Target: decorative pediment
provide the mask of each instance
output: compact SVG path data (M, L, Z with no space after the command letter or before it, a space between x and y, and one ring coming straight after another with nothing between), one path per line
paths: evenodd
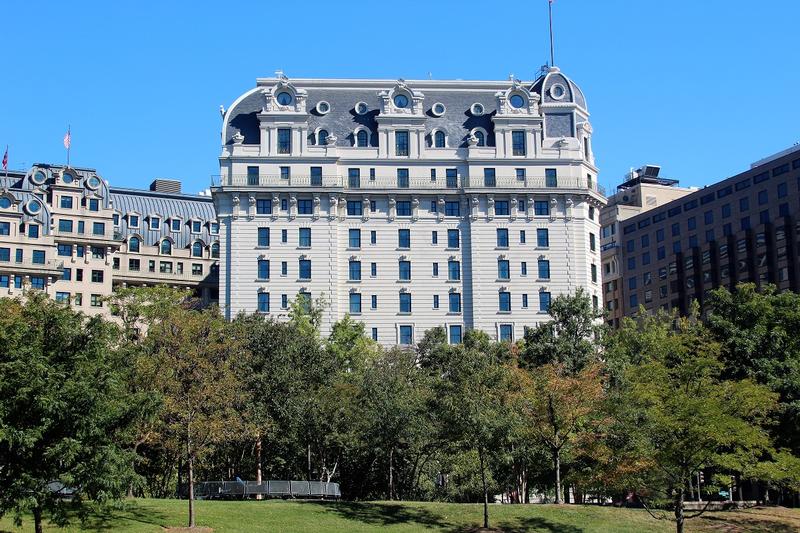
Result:
M406 115L417 115L421 116L424 114L423 107L424 93L411 89L403 79L399 79L394 87L377 93L381 100L381 114Z
M499 91L495 93L497 103L498 115L526 115L539 116L539 104L541 100L541 96L537 93L530 90L522 85L520 81L516 79L511 81L511 86L504 91Z
M272 87L263 89L262 93L264 96L264 105L263 112L283 112L306 113L307 97L307 91L296 87L284 76Z

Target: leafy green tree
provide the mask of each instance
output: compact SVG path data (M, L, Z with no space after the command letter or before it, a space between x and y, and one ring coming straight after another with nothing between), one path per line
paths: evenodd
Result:
M484 349L488 346L488 335L481 331L473 330L466 333L463 345L452 346L438 366L432 369L437 378L434 384L434 397L436 415L441 425L440 429L442 436L464 451L472 451L477 454L481 481L484 510L483 528L489 528L488 501L489 481L488 477L489 459L492 450L505 446L511 426L508 418L509 392L511 384L509 368Z
M160 321L150 325L145 343L141 366L142 375L148 376L163 402L159 416L162 443L187 464L188 480L189 527L195 527L194 488L195 463L209 452L215 444L223 442L240 434L242 420L236 409L243 395L242 386L235 367L247 358L247 353L232 329L215 308L199 311L177 304L168 310Z
M732 293L722 287L712 292L708 300L708 327L721 345L721 359L725 366L724 371L726 376L737 379L749 378L767 386L780 395L778 421L772 432L778 446L787 448L800 457L800 334L800 295L790 292L777 293L773 286L767 286L760 293L753 284L741 284Z
M552 320L527 329L524 338L524 346L520 355L520 364L525 367L535 367L551 363L559 363L568 374L575 374L587 365L597 361L599 354L599 344L602 335L603 327L599 320L604 315L594 309L590 298L582 289L578 289L574 295L560 295L553 299L549 310Z
M624 406L616 412L619 424L616 429L628 435L624 449L616 451L637 468L627 472L626 480L646 504L648 497L671 506L677 531L682 533L685 519L697 516L703 512L686 515L683 508L687 489L694 474L703 467L715 467L729 472L753 467L771 452L769 436L763 428L777 397L766 388L748 380L725 380L724 368L719 359L720 346L711 337L701 323L685 318L679 320L658 351L651 354L629 354L629 361L641 357L641 364L630 366L626 371L619 405Z
M84 504L93 501L103 502L123 496L133 477L132 452L124 446L124 435L144 412L139 398L129 393L124 370L129 363L118 349L119 328L98 317L88 318L33 291L23 300L0 298L0 488L0 514L13 511L19 524L23 512L32 511L36 533L41 533L43 516L46 512L58 523L66 523L66 508L84 509ZM56 493L51 481L77 492L70 503Z

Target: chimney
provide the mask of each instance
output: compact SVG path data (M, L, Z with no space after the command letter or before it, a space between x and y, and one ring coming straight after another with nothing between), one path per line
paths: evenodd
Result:
M181 182L177 180L165 179L156 178L150 185L150 190L152 191L165 193L180 194L181 192Z

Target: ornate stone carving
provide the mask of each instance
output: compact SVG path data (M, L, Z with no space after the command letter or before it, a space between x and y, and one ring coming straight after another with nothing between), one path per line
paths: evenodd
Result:
M326 146L330 147L335 146L338 140L338 139L333 133L329 133L326 139Z
M470 147L477 146L478 142L478 140L474 133L475 132L470 132L467 137L467 142Z
M239 131L237 131L232 137L233 144L238 145L244 144L243 143L245 138L243 134Z

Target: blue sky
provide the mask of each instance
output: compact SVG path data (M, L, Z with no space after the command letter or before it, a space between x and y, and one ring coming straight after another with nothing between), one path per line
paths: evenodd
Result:
M94 167L115 186L146 187L155 176L181 179L187 192L205 188L218 169L220 117L218 110L254 85L255 79L281 69L290 77L343 77L428 78L505 79L510 75L531 80L548 58L547 1L487 2L458 1L348 2L216 2L190 1L90 2L5 2L3 8L0 101L0 150L9 143L10 168L24 168L35 162L65 162L62 138L69 123L73 134L72 164ZM746 169L751 162L800 141L800 62L796 53L800 2L785 0L629 0L555 0L556 64L582 87L589 103L601 183L615 187L629 167L646 163L661 164L663 175L680 179L683 185L705 185Z

